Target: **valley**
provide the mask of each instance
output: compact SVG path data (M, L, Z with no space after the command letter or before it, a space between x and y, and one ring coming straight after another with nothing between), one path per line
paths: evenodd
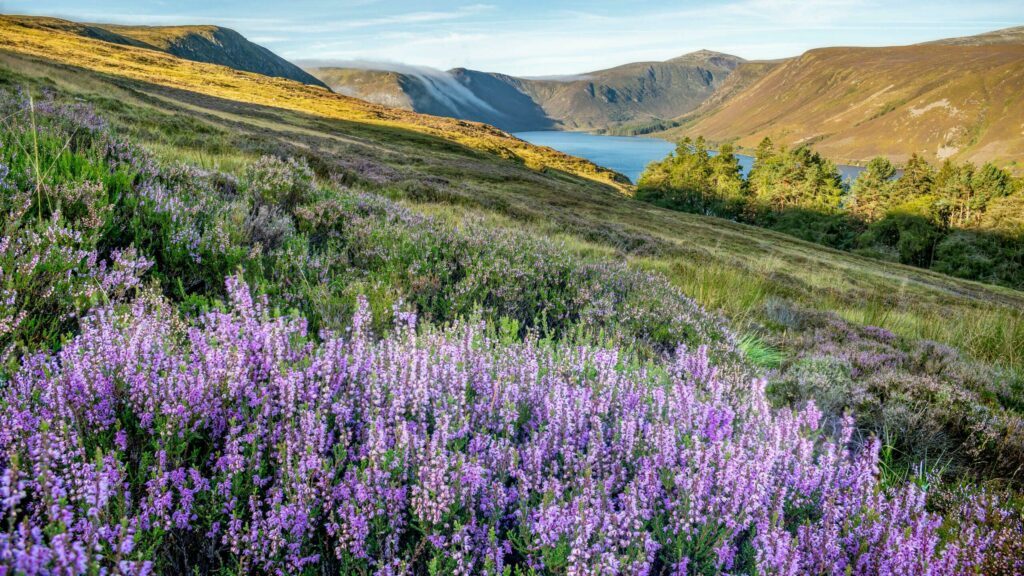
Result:
M1018 27L991 33L912 46L819 49L785 60L753 61L711 51L697 52L664 62L633 63L606 70L550 79L529 79L469 70L377 69L370 62L357 69L325 66L309 67L308 71L338 91L400 108L485 122L511 132L561 130L647 136L673 141L685 136L703 136L714 144L730 143L750 152L765 136L788 146L811 145L839 164L863 165L878 154L900 164L916 153L938 164L947 159L980 163L992 160L1018 174L1024 169L1019 113L1024 107L1019 95L1024 93L1024 31ZM437 87L426 89L429 77Z

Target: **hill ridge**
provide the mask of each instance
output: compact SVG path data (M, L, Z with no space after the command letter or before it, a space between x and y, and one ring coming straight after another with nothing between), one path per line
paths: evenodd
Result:
M723 89L685 119L682 126L654 134L665 139L704 136L714 143L731 142L749 150L766 136L785 145L812 143L817 151L838 162L858 164L880 155L901 163L916 153L936 163L947 159L976 162L996 161L1016 172L1024 171L1024 136L1018 127L1024 124L1024 41L978 41L982 34L971 41L954 41L891 47L829 47L812 49L784 62L756 70L747 62L748 80L742 87L725 83ZM1006 38L1005 34L994 33L996 38Z
M27 16L5 16L11 20L25 26L76 34L96 40L162 52L192 61L226 66L238 70L297 81L306 84L327 88L325 84L299 67L262 46L252 42L233 29L209 24L193 25L141 26L75 22L58 18Z
M427 71L410 67L400 70L379 70L326 66L312 67L307 70L336 90L381 104L396 103L401 107L421 112L484 122L512 131L563 129L576 130L604 130L626 124L650 122L677 117L694 109L716 89L744 59L734 56L702 49L665 61L635 62L573 76L550 78L528 78L458 67L447 71ZM466 89L491 108L447 105L444 96L420 88L431 76L444 83L453 79Z

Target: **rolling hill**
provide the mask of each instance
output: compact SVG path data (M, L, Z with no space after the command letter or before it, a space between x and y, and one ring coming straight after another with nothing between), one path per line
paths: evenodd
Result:
M54 18L38 17L15 17L7 19L23 26L60 33L71 33L111 43L156 50L193 61L220 65L268 76L290 79L306 84L327 87L322 82L295 65L263 47L251 42L235 31L227 28L207 25L189 26L133 26L77 23Z
M68 33L51 33L3 17L0 22L0 81L7 84L42 83L77 94L117 119L118 128L170 156L205 163L216 157L219 167L242 166L267 150L304 156L324 174L400 187L411 196L485 208L558 235L570 234L613 251L630 255L685 282L714 277L716 286L738 278L756 288L758 300L773 294L797 295L807 304L843 311L852 318L871 317L881 297L890 311L879 322L899 332L961 344L952 333L925 331L946 325L921 323L919 317L940 318L996 305L1001 315L1024 306L1021 293L832 250L751 226L663 209L625 197L613 174L581 160L535 147L486 126L390 109L289 81L270 78ZM713 291L695 295L712 308L726 307L738 293L719 294Z
M523 78L459 68L445 72L421 68L386 65L387 70L341 68L326 66L307 69L336 91L378 103L420 112L485 122L510 131L555 129L578 130L602 130L619 126L674 118L692 110L713 93L743 61L737 57L709 51L700 51L663 62L640 62L565 78Z
M550 149L531 145L490 126L453 119L431 116L377 105L290 80L271 77L214 64L187 60L165 52L139 46L137 42L114 42L84 30L107 29L100 26L62 23L59 27L52 25L52 20L2 16L0 20L0 50L38 58L65 66L87 70L144 85L148 90L183 91L191 98L209 98L290 110L315 116L429 135L481 152L515 159L536 170L558 170L610 184L622 190L628 188L628 178L583 160Z
M826 48L813 50L778 65L743 89L727 94L695 113L685 125L657 135L668 138L702 135L714 142L733 142L750 149L766 136L788 145L811 144L825 156L847 163L862 163L879 154L898 162L917 152L935 163L949 158L960 161L984 162L991 160L1020 171L1024 152L1024 37L1019 27L978 36L917 45L879 48Z

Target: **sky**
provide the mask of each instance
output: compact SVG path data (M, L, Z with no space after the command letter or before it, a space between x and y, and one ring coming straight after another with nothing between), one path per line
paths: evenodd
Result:
M883 2L872 0L736 0L718 1L662 0L478 0L458 1L419 0L0 0L0 13L47 15L82 21L128 24L213 24L230 27L290 60L389 62L445 69L461 67L526 76L576 74L630 62L668 59L703 48L734 54L749 59L773 59L798 55L808 49L825 46L876 46L906 44L1024 25L1024 0L984 0Z

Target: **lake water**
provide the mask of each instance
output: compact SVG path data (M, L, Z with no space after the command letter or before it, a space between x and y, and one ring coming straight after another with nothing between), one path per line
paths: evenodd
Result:
M654 138L611 136L599 135L582 132L552 131L517 132L514 135L532 144L546 146L574 156L581 157L625 175L635 183L646 166L651 162L663 159L676 148L674 143ZM839 170L844 180L856 178L864 168L854 166L838 165ZM753 165L753 158L747 155L737 154L744 177Z

